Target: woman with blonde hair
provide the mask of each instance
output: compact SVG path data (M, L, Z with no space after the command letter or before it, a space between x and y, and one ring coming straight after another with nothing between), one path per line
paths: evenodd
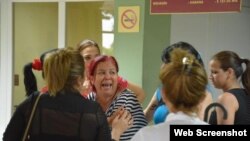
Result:
M160 79L162 83L162 96L163 100L169 109L170 113L169 114L164 122L159 124L143 128L132 138L132 141L142 141L146 140L169 141L170 139L170 125L179 124L207 124L198 117L199 107L200 102L205 99L206 93L206 86L208 82L207 76L206 72L204 68L193 55L189 53L189 52L179 48L176 48L171 52L170 57L170 62L166 64L161 68L160 75Z
M168 107L165 105L161 95L161 86L159 86L155 92L155 93L147 106L144 111L146 117L149 123L152 119L154 122L154 124L156 124L164 122L169 112ZM194 56L203 67L204 67L203 61L198 51L190 44L186 42L181 41L176 43L175 43L168 46L163 50L161 58L163 64L161 65L165 65L171 62L170 57L170 55L173 50L173 49L177 48L185 50ZM199 104L199 110L198 115L200 119L204 120L205 108L206 110L207 106L213 102L212 95L209 90L210 89L210 85L208 84L207 86L206 95L205 99Z
M84 79L84 62L82 56L76 51L70 48L66 48L62 49L59 49L46 55L44 65L43 63L44 77L48 90L42 96L37 93L33 93L23 102L19 105L11 119L6 129L3 137L3 141L20 141L23 137L25 129L30 125L27 136L30 141L56 141L54 140L67 141L107 141L111 141L111 135L105 114L103 112L101 107L98 103L88 100L81 96L80 92ZM119 140L120 136L129 126L127 123L131 120L130 114L125 110L124 113L114 119L112 136L114 140ZM37 98L40 98L34 110L34 115L29 125L28 123L33 106Z

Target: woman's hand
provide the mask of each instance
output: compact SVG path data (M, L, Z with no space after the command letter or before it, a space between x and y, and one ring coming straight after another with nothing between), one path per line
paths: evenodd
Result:
M119 111L114 112L117 113L115 117L113 119L111 124L112 126L112 139L117 140L119 140L121 134L129 128L132 127L133 123L132 115L126 110L122 107L119 107L122 109Z
M115 116L122 115L124 111L125 110L123 106L120 107L109 117L107 119L109 126L112 127L112 124L113 120L117 117Z

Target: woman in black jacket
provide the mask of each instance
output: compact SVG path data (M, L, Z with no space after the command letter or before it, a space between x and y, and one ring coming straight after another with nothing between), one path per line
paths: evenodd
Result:
M106 117L101 108L96 102L90 101L81 96L80 92L84 79L84 61L80 54L75 50L69 48L59 49L48 54L45 58L44 66L43 67L45 81L49 91L41 95L37 105L27 138L32 141L77 141L75 140L84 141L99 141L97 140L107 141L111 140L111 134ZM3 141L17 141L21 140L28 122L32 108L39 93L33 93L23 102L19 105L9 123L3 136ZM118 140L121 133L129 127L128 122L131 118L129 113L125 111L121 116L114 119L118 122L113 123L112 127L116 129L112 134L113 139Z

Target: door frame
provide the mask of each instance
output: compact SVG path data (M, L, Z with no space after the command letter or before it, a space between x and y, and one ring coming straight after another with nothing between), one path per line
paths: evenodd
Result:
M66 2L90 2L111 1L115 1L113 0L0 0L0 100L1 106L0 115L0 138L2 138L3 133L12 115L12 109L13 81L14 77L12 76L14 75L13 70L14 51L13 46L13 3L18 2L57 2L58 4L58 48L62 48L65 46L66 40L65 42L66 32Z

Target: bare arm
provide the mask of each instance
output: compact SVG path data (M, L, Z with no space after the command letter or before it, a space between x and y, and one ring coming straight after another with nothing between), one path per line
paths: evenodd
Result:
M224 114L222 110L220 108L216 108L217 116L217 123L220 124L229 125L233 125L234 123L235 116L235 112L238 110L239 106L239 105L236 98L232 94L228 93L225 93L221 95L218 99L218 103L222 104L226 110L228 115L226 120L223 119L223 114Z
M148 122L151 122L153 118L153 115L155 111L158 104L158 102L156 96L156 92L155 92L149 103L145 109L144 112L146 118Z
M128 90L129 88L132 92L133 91L137 98L140 103L142 103L144 101L145 97L145 93L143 89L139 86L130 82L128 82Z
M210 92L206 91L206 95L204 99L200 102L199 106L198 117L202 120L204 120L205 108L206 110L207 106L213 102L212 96ZM208 117L210 117L209 115ZM210 113L209 114L210 116Z

